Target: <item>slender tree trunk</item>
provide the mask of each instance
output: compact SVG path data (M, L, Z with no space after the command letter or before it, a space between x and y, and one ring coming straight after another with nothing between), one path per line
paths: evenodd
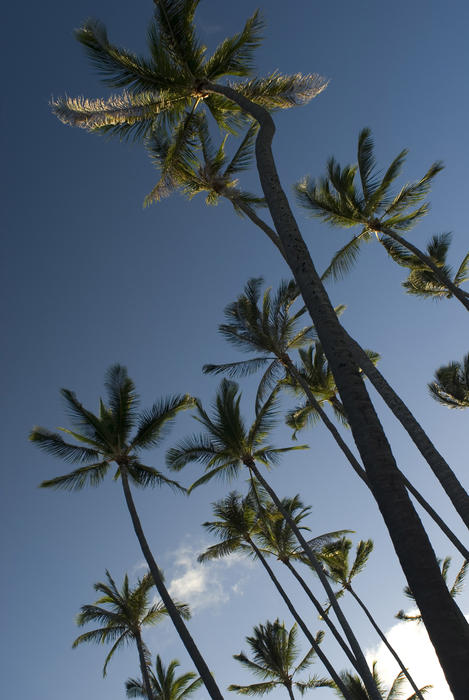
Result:
M467 293L462 290L449 279L442 271L431 259L431 258L407 240L399 235L396 231L384 227L378 231L388 236L410 251L434 273L440 283L453 295L462 303L465 308L469 311L469 298Z
M229 86L206 82L202 85L207 91L224 95L257 120L260 126L256 141L256 159L261 185L287 260L315 326L335 378L336 384L349 419L352 432L369 479L373 494L378 504L409 585L412 590L449 685L456 698L463 698L469 686L469 627L463 615L452 599L441 576L435 555L427 535L408 495L398 470L391 449L368 394L344 333L311 259L280 183L271 149L275 128L273 120L268 111L243 96ZM372 697L379 700L373 690Z
M446 461L433 444L409 409L388 383L357 342L347 335L351 349L356 361L395 416L406 430L414 443L427 462L452 502L456 510L469 529L469 496Z
M148 565L159 594L178 633L185 647L196 667L205 685L210 696L214 700L223 700L223 696L218 688L212 675L181 617L168 591L165 586L157 565L154 559L144 534L133 500L128 480L127 468L125 464L119 463L124 494L127 506L132 520L133 526L143 554Z
M375 630L387 648L393 656L399 665L401 670L404 674L414 691L416 699L424 700L420 691L413 679L407 670L404 664L393 647L391 646L386 637L377 624L366 606L349 584L346 588L351 594L363 610Z
M138 650L142 680L146 693L148 700L154 700L154 697L151 684L147 665L144 651L142 638L140 632L137 632L135 636Z
M323 608L320 602L316 598L302 577L288 559L283 562L300 584L303 589L326 624L356 670L360 674L360 668L355 658L327 613Z
M329 418L315 397L309 386L288 355L284 355L281 359L287 372L302 388L308 401L317 413L333 437L354 470L357 474L371 491L371 487L365 471L356 458L340 434L336 427ZM468 559L469 551L460 541L438 514L406 477L402 472L399 472L407 489L414 497L421 506L440 528L465 559Z
M358 664L361 677L370 696L371 700L382 700L360 646L351 628L342 611L324 571L322 566L311 549L294 520L283 506L279 498L259 471L253 459L249 458L245 463L255 476L259 482L269 494L276 506L290 526L311 564L326 592L330 603L345 634Z
M292 691L291 685L286 685L285 683L285 686L287 689L289 696L290 700L295 700L295 699L294 695Z
M270 567L263 555L256 545L248 536L246 539L250 545L284 601L293 617L315 651L318 657L322 662L334 681L344 694L344 697L348 700L353 700L347 691L339 676L330 662L323 652L308 628L294 607L291 601Z

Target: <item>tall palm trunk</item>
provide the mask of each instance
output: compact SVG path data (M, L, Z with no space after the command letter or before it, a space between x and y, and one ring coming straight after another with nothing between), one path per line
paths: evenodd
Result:
M388 236L407 249L411 252L425 265L432 270L439 282L453 295L462 303L465 308L469 311L469 295L452 282L433 261L429 256L424 253L410 242L401 236L395 231L386 227L376 229L378 233L380 232Z
M347 700L353 700L342 682L338 674L326 656L323 652L308 628L294 607L290 599L281 585L262 553L252 539L247 536L246 540L253 550L275 586L288 608L291 614L317 654L334 681L340 688Z
M139 630L136 630L135 636L139 657L140 667L142 676L142 680L148 700L154 700L154 697L151 684L150 679L148 672L148 668L145 656L143 642L141 635Z
M294 520L285 508L274 491L263 477L252 458L245 459L245 464L252 473L267 492L276 506L290 526L311 564L327 594L329 601L333 609L349 643L359 668L359 672L362 678L371 700L382 700L371 673L361 648L349 624L344 615L336 598L322 566L311 549Z
M360 669L358 663L330 618L326 610L324 610L322 606L302 577L287 558L281 561L289 570L300 584L306 594L313 604L319 614L323 619L325 624L329 627L333 635L338 642L357 672L360 673Z
M331 434L354 470L357 474L368 487L371 491L371 487L365 471L356 458L340 434L336 427L324 411L311 390L307 382L301 374L296 368L288 354L286 354L281 358L286 370L290 375L302 388L311 407L316 411ZM468 559L469 551L460 541L438 514L406 477L403 473L399 470L405 486L418 502L444 533L465 559ZM336 400L342 410L343 406ZM370 359L370 364L374 367Z
M446 461L433 444L409 409L392 388L383 376L371 361L357 342L347 335L352 353L356 361L395 416L406 430L414 443L427 462L452 502L456 510L469 529L469 496Z
M291 685L285 685L285 686L287 689L289 696L290 700L295 700L295 698L292 689Z
M271 148L275 127L271 116L265 109L239 94L230 86L214 84L207 81L202 84L207 91L224 95L257 120L260 126L256 141L256 162L262 188L288 263L319 336L350 422L351 429L369 479L373 493L386 524L408 583L412 590L449 685L455 697L463 698L469 686L469 627L463 615L450 596L443 579L431 544L404 486L388 442L350 350L349 344L311 259L280 183Z
M178 633L185 647L196 667L205 685L210 696L214 700L223 700L223 697L209 669L199 651L180 615L168 591L165 586L157 565L154 559L145 536L135 507L128 480L127 466L121 461L119 464L125 499L132 521L133 526L143 554L148 565L159 594Z
M415 693L415 697L419 698L419 700L424 700L421 693L400 657L388 641L385 635L380 628L364 603L355 592L350 584L345 587L351 594L360 606L366 615L375 630L383 642L387 649L388 649L399 665L402 672L403 672Z

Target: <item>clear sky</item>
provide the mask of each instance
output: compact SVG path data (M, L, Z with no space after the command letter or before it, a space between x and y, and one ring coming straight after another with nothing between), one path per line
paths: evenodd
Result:
M187 202L177 195L143 211L142 202L157 176L140 145L122 144L61 125L49 110L51 95L107 95L71 31L91 15L105 22L112 42L143 52L145 32L152 10L151 0L135 3L87 0L77 4L46 0L41 3L9 4L4 13L3 204L3 447L2 563L4 696L41 700L109 700L124 696L124 679L138 674L137 656L130 647L114 658L105 681L100 675L107 649L92 646L70 649L78 631L73 620L81 605L95 600L92 586L108 568L117 580L142 573L142 560L118 486L110 480L98 489L75 494L37 490L38 482L65 471L60 461L44 456L26 441L33 424L53 427L66 424L58 388L75 389L84 404L95 410L106 370L114 362L125 364L139 389L144 406L169 393L188 392L210 402L218 382L201 374L203 363L241 359L217 334L224 306L238 295L249 277L262 276L273 286L289 275L271 243L223 203L217 208L206 207L202 198ZM466 2L356 0L331 2L258 0L266 21L265 40L258 53L258 72L317 72L331 80L327 89L307 106L276 115L275 151L286 191L305 174L321 175L330 154L347 163L354 160L358 132L366 125L373 129L378 161L384 168L404 146L411 148L403 180L419 178L433 161L443 159L447 167L434 183L431 212L411 235L422 248L433 233L454 231L450 261L458 265L468 246L465 211L467 196L467 33L469 10ZM364 248L359 264L344 281L329 288L334 303L348 304L343 323L363 345L382 353L380 368L409 404L467 487L468 414L444 409L429 398L426 386L436 368L468 352L467 312L455 301L431 302L405 296L400 284L405 275L374 242ZM230 657L246 647L244 639L256 624L277 617L292 622L260 568L252 562L229 561L200 569L194 557L211 542L199 525L211 516L210 503L228 493L228 485L215 482L187 498L164 491L136 493L136 501L146 531L172 590L194 607L190 629L222 687L250 680ZM356 531L355 540L374 538L375 552L357 584L384 629L394 626L394 613L407 605L402 593L404 581L376 507L320 425L301 437L312 449L287 459L271 475L280 496L299 494L313 508L310 526L315 534L346 527ZM462 529L440 488L403 432L377 401L400 466L461 536ZM254 0L232 3L203 0L197 15L201 38L210 47L237 30L258 5ZM299 222L320 271L348 236L307 219L299 210ZM193 666L168 622L146 636L153 653L180 660L185 670ZM353 606L346 604L364 648L376 648L377 639ZM279 573L314 630L322 626L298 591ZM428 528L438 555L454 554L453 572L461 560L430 524ZM164 448L196 427L188 414L179 420ZM244 383L244 410L251 421L255 379ZM147 457L156 468L164 464L164 449ZM340 668L347 666L326 639L324 645ZM181 479L187 486L200 471L189 466ZM290 431L278 431L278 445L290 445ZM311 697L334 697L331 690L316 690ZM460 598L464 613L469 612L466 593ZM247 178L250 187L259 189L254 174ZM432 682L424 673L417 682Z

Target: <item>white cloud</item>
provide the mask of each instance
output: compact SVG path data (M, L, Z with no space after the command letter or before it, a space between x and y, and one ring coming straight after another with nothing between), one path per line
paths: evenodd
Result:
M186 542L172 554L172 568L176 570L170 581L168 587L170 594L179 601L190 604L193 613L209 606L225 604L233 595L242 595L244 583L247 577L246 570L252 566L252 562L244 556L235 554L228 558L201 564L197 562L197 556L207 547L206 543L200 542L196 544L192 542ZM233 574L230 570L234 564L238 564L238 576L233 581Z
M453 700L453 696L447 684L433 647L423 624L401 621L394 625L386 634L387 639L406 665L418 687L429 684L434 687L424 696L428 700ZM371 664L376 659L378 672L388 687L400 670L397 663L382 642L376 647L366 652L367 661ZM413 693L407 681L403 687L403 698ZM416 614L418 610L410 610L407 614ZM469 615L465 618L469 619Z

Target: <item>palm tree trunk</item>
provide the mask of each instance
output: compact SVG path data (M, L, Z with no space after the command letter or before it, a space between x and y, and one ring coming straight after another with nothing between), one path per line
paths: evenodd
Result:
M394 391L357 342L347 335L352 352L356 361L395 416L406 430L414 443L427 462L447 494L456 510L469 529L469 496L446 461L433 444L430 439L406 405Z
M286 686L289 696L290 700L295 700L294 694L293 694L292 690L291 685L286 685L285 688Z
M311 549L294 520L283 506L279 498L259 471L252 457L244 463L252 472L263 487L269 494L276 506L290 526L311 564L326 592L329 600L333 609L349 643L359 668L359 672L362 678L371 700L382 700L360 646L351 628L342 611L324 571L322 566L318 561L314 553Z
M148 700L154 700L154 697L150 680L148 672L148 667L146 661L143 644L143 642L139 631L135 635L135 636L139 657L142 680L146 693Z
M358 673L360 673L360 668L355 658L349 648L344 641L328 614L323 608L320 602L316 598L302 577L294 567L289 560L284 560L283 562L300 584L308 597L311 601L326 625L327 625L352 664L354 666Z
M144 534L133 500L128 480L128 474L126 464L119 463L125 499L132 521L133 526L143 554L148 565L159 594L178 633L185 647L196 667L205 685L210 696L214 700L223 700L223 697L209 669L199 651L180 615L168 591L165 586L157 565L154 559Z
M316 399L307 382L301 374L296 368L290 357L287 354L281 358L286 370L295 381L300 385L304 392L308 401L317 413L331 434L354 470L357 474L371 491L371 487L365 471L356 458L340 434L336 427L329 418ZM465 559L468 559L469 551L460 541L438 514L406 477L403 473L399 470L405 486L421 506L440 528ZM342 403L340 405L343 411Z
M449 685L455 697L464 697L469 685L469 625L449 594L442 578L432 546L404 486L388 442L368 394L344 333L305 245L285 194L281 186L271 148L275 127L271 115L261 106L250 101L230 86L206 82L202 85L207 91L224 95L257 120L260 126L256 141L256 162L262 188L288 263L319 336L350 422L351 429L370 482L373 494L378 504L409 585L412 590ZM372 697L380 700L373 690Z
M469 298L467 294L451 281L433 261L429 256L424 253L419 249L392 229L384 228L378 231L388 236L410 251L424 263L427 267L431 269L441 284L462 303L465 308L469 311Z
M346 588L352 595L365 613L371 624L387 648L393 656L399 665L401 670L406 677L414 691L416 699L424 700L420 691L413 679L407 670L404 664L393 647L391 646L386 637L377 624L366 606L349 584Z
M249 537L245 538L253 550L275 586L288 608L291 614L315 651L318 657L322 662L334 681L340 688L347 700L353 700L342 683L340 677L321 649L319 645L294 607L291 601L270 567L263 555L254 542Z

